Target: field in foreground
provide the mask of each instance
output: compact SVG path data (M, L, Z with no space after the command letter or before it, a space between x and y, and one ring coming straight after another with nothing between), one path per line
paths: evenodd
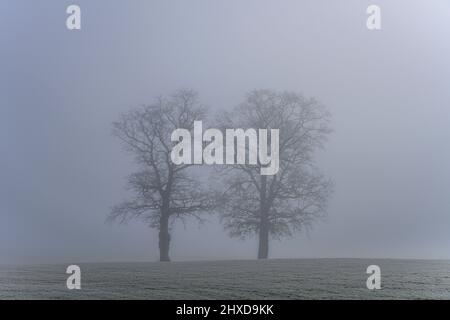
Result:
M279 260L253 261L172 262L168 263L135 263L81 264L81 290L66 290L66 265L14 266L0 266L0 299L391 299L450 299L450 261L413 260L359 259L283 259ZM370 291L366 287L366 267L372 264L380 265L382 275L382 289Z

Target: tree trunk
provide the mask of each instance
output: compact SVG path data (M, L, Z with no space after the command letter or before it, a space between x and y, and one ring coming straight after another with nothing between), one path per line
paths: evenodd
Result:
M269 222L268 215L269 211L267 207L266 190L267 180L267 176L261 176L260 204L260 217L259 236L258 259L268 259L269 241Z
M261 217L261 224L259 230L259 242L258 255L258 259L267 259L268 257L269 245L269 228L268 224L267 219L263 219L263 217Z
M162 210L160 219L159 234L159 241L160 257L160 261L170 261L169 252L170 241L169 226L169 215L167 211L166 210Z

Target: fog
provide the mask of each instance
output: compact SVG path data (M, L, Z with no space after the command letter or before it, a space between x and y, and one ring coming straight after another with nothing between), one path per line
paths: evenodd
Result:
M316 223L311 231L289 239L271 242L270 258L331 257L437 258L450 259L450 89L450 3L444 0L426 1L331 1L263 1L257 0L203 1L75 1L82 9L82 30L70 31L65 27L66 8L73 1L28 1L6 0L0 3L0 263L32 263L126 261L153 261L158 259L158 232L138 220L122 225L104 223L112 206L127 198L126 178L135 168L133 160L111 133L111 123L130 108L149 103L159 94L169 94L178 88L191 88L199 92L201 100L214 112L229 110L241 102L249 90L263 88L295 91L318 99L331 110L333 131L324 149L316 154L319 168L334 181L335 191L330 201L327 218ZM171 256L173 260L252 259L256 257L257 239L241 241L229 237L215 216L210 215L207 223L176 224L172 233ZM370 31L366 28L366 7L374 2L382 8L382 30Z

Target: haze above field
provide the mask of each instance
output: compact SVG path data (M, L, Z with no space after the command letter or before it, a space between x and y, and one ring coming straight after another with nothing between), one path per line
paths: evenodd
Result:
M382 9L382 31L369 31L366 27L366 7L374 1L347 0L343 1L240 1L75 1L82 8L82 30L71 32L65 26L67 1L7 1L0 2L0 263L11 263L157 260L158 254L157 232L137 221L124 226L104 224L109 208L126 197L125 179L135 166L111 133L111 122L131 107L152 102L154 97L181 88L194 88L212 111L228 110L241 102L246 92L259 88L299 91L326 104L332 113L333 132L324 150L317 154L318 164L323 172L334 180L336 190L330 203L327 219L315 225L309 236L302 234L290 240L271 243L271 257L369 257L450 258L450 89L450 3L444 0L426 1L375 1ZM229 238L214 216L205 224L175 225L170 256L175 260L255 258L257 241L240 242Z

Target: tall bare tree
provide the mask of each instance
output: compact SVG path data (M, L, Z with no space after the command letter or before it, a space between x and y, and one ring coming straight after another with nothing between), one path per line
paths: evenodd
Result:
M330 114L324 106L313 99L308 99L299 94L286 92L279 93L267 90L257 90L249 93L243 103L230 113L226 113L220 121L221 126L231 128L279 129L279 172L273 176L260 174L261 164L251 165L238 165L222 167L226 190L221 197L222 219L231 236L243 238L256 234L259 238L258 259L264 259L268 257L270 237L278 239L284 236L292 236L294 232L308 228L315 219L325 213L327 201L333 184L315 169L313 154L316 148L321 147L329 131Z
M201 213L211 208L212 203L207 192L201 190L201 184L194 179L190 165L174 165L171 160L171 150L174 144L170 141L173 130L182 129L193 130L194 121L203 119L206 109L200 104L196 93L189 90L180 90L168 98L160 97L153 104L134 109L122 115L118 121L113 123L113 134L121 139L127 151L134 155L139 170L129 176L128 187L135 194L133 198L114 207L108 218L125 222L132 218L139 218L146 222L151 227L159 230L159 239L160 261L169 261L170 231L171 222L175 219L184 219L190 216L201 220Z

